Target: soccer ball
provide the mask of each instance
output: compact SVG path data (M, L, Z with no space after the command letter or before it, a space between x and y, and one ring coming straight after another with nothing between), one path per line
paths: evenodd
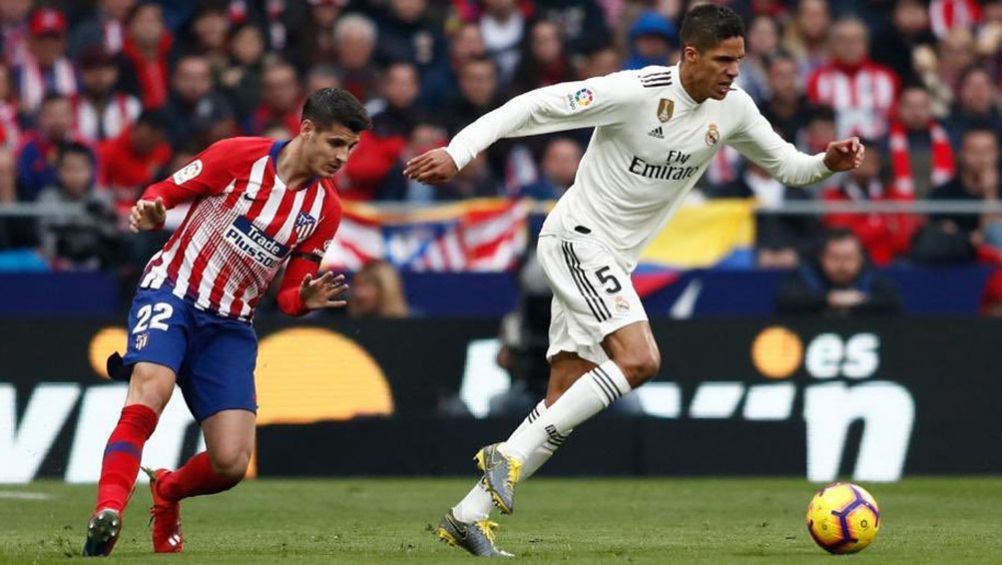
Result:
M862 487L849 483L833 483L819 490L809 503L806 516L808 531L816 543L828 552L836 554L854 553L862 550L872 543L880 527L880 513L875 499Z

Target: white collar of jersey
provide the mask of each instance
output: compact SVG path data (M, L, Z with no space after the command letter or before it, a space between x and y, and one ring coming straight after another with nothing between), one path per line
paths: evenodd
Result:
M680 102L687 107L697 106L698 104L689 94L682 85L681 63L676 63L672 68L672 75L678 78L668 87L677 94Z

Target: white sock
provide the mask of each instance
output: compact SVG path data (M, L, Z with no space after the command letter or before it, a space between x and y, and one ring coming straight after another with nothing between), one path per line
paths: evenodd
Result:
M492 498L479 480L470 491L453 509L454 516L462 522L470 523L488 518L493 506ZM547 409L545 400L541 400L509 437L509 441L525 430L529 425L540 417ZM552 455L552 451L548 451L535 467L533 471Z
M604 409L621 396L630 391L630 386L624 375L614 361L608 360L582 376L551 406L517 435L511 438L501 446L501 451L526 465L532 453L546 445L551 447L550 452L560 447L565 440L568 433L580 424Z

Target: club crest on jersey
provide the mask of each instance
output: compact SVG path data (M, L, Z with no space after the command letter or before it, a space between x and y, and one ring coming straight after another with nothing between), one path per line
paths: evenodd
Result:
M710 123L707 132L705 136L705 142L708 146L712 146L718 143L720 138L720 133L718 127L715 123Z
M668 122L671 118L673 114L675 104L673 100L661 98L659 103L656 114L659 121L662 123Z
M295 224L295 229L297 234L298 240L302 240L312 231L316 224L316 219L308 213L304 212L300 212L297 217Z
M172 180L176 185L180 185L199 176L203 169L203 164L200 159L196 159L172 175Z

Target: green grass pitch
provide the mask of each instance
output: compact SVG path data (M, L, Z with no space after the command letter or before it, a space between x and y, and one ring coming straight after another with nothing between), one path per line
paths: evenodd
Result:
M850 561L883 564L1002 563L1002 477L994 478L910 478L895 484L866 484L881 506L883 524L874 545L855 556L830 556L814 545L805 529L804 513L815 486L798 479L533 479L520 487L516 514L500 518L500 545L516 554L519 561L542 563L587 563L806 564ZM468 563L472 557L437 540L430 532L445 510L473 484L471 479L250 480L227 493L184 501L182 517L187 540L184 555L153 557L147 524L148 489L140 485L125 516L125 528L112 559L125 562L260 563ZM94 497L94 486L42 482L23 486L0 485L0 563L65 563L78 555L83 543L85 521Z

